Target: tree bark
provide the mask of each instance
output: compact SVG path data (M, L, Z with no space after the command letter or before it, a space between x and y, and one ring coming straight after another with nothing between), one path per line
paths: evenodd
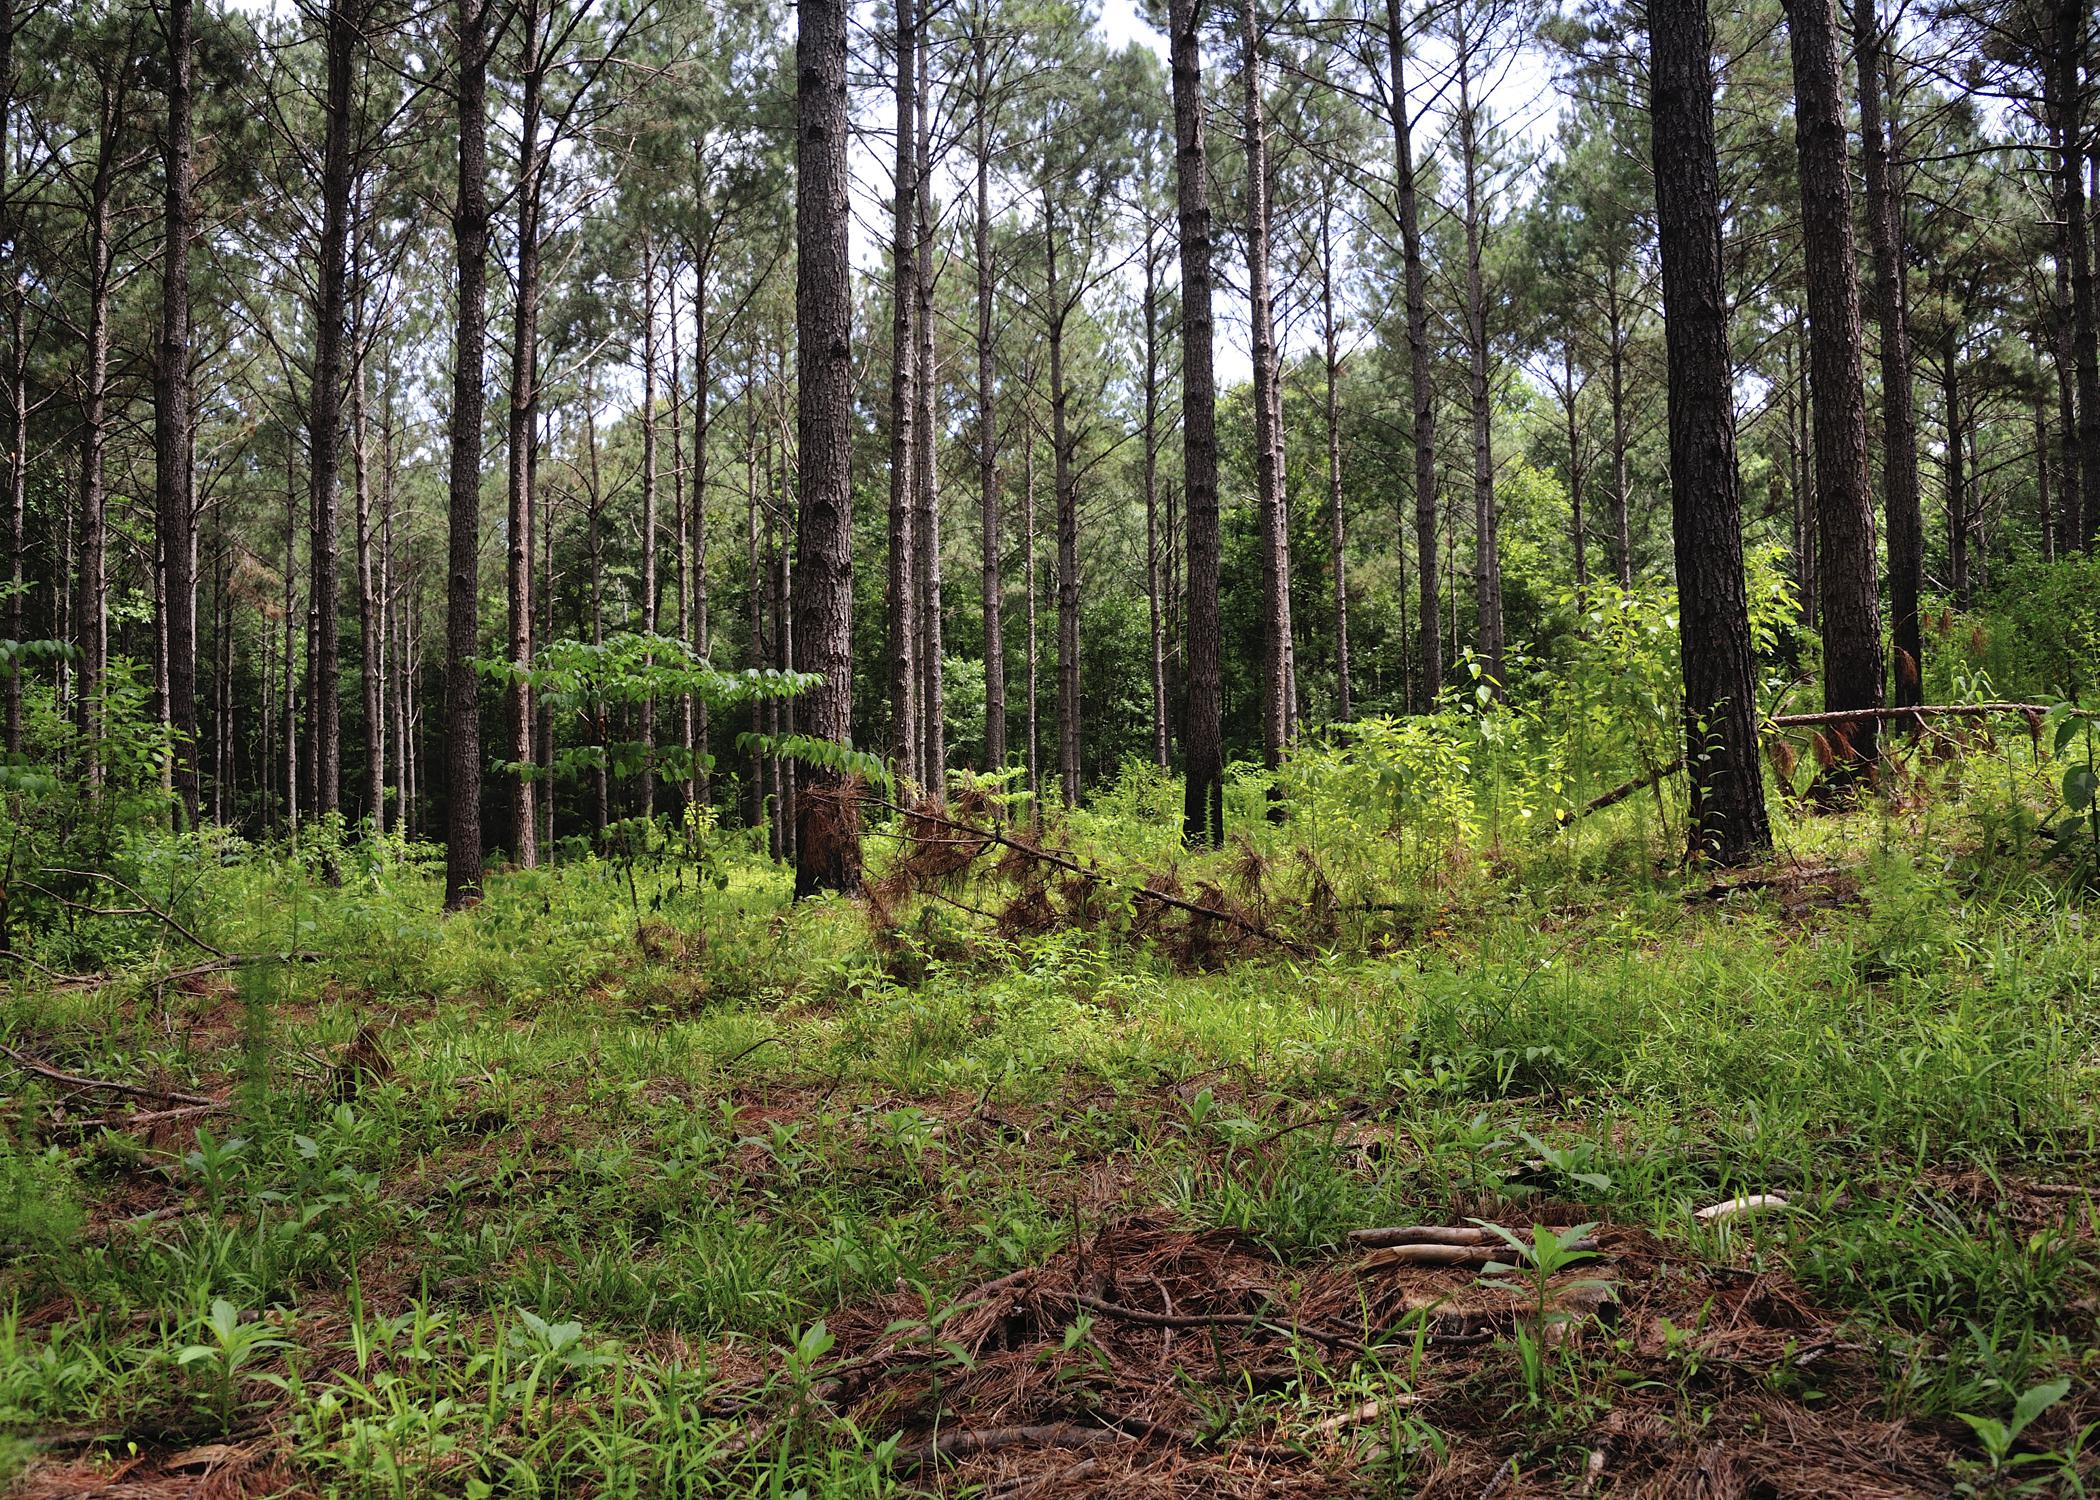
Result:
M656 260L653 239L645 237L642 262L642 354L643 372L642 445L643 449L641 562L642 628L645 635L655 636L659 620L659 568L660 516L657 462L658 343ZM641 815L647 821L655 817L655 702L653 696L645 696L640 705L640 736L642 744ZM645 666L653 664L653 653L644 655Z
M1630 438L1626 394L1626 360L1628 340L1625 316L1614 273L1607 292L1609 332L1609 391L1612 438L1612 483L1613 567L1620 589L1631 590L1633 577L1630 528L1631 496L1629 465Z
M165 180L161 330L155 373L155 511L165 564L167 664L166 717L177 738L174 756L174 787L189 826L198 820L194 516L192 511L190 356L190 248L193 235L192 0L168 0L165 22L168 72L166 133L162 145Z
M1268 152L1261 83L1261 49L1254 0L1242 0L1240 7L1243 103L1243 143L1247 167L1247 249L1256 460L1256 482L1263 596L1261 689L1264 765L1272 772L1279 768L1290 737L1291 699L1289 651L1291 632L1288 578L1288 539L1283 498L1282 439L1279 430L1278 367L1270 278Z
M1404 288L1410 375L1421 668L1424 706L1432 705L1443 686L1443 662L1440 634L1434 391L1432 382L1425 264L1423 255L1416 168L1413 160L1404 66L1406 40L1402 21L1404 0L1386 0L1390 103L1395 149L1397 215L1402 237Z
M1863 349L1841 70L1832 0L1786 0L1796 100L1796 138L1801 174L1803 259L1809 322L1809 357L1820 536L1821 627L1825 709L1881 707L1884 694L1876 523L1867 476ZM1839 781L1856 778L1878 758L1879 722L1865 717L1835 737L1841 742Z
M326 23L325 135L321 178L322 222L318 253L315 343L312 388L308 405L311 532L310 554L316 611L314 719L316 814L325 818L340 808L341 762L339 631L335 581L339 570L339 498L343 421L344 339L347 320L348 238L352 174L352 92L356 50L360 44L364 9L361 0L330 0Z
M933 337L935 280L931 194L930 49L922 32L918 53L916 91L916 231L914 265L917 420L913 461L915 576L919 608L917 642L921 728L918 758L924 782L937 793L946 786L946 764L941 536L936 469L936 417L937 371Z
M1045 291L1051 314L1048 330L1053 477L1056 523L1057 646L1060 796L1064 807L1075 807L1079 798L1081 742L1079 675L1079 584L1077 558L1077 497L1065 376L1064 339L1068 307L1059 284L1058 255L1059 225L1048 201L1045 205Z
M1457 44L1458 125L1461 155L1469 396L1472 431L1475 534L1474 582L1479 649L1492 693L1499 699L1506 689L1505 635L1499 541L1499 511L1494 479L1486 287L1484 271L1484 237L1478 109L1474 96L1472 39L1463 31Z
M1758 729L1740 526L1740 485L1735 456L1727 297L1714 121L1711 34L1705 0L1651 0L1648 10L1651 60L1651 121L1668 363L1668 417L1674 546L1678 570L1693 848L1724 864L1747 863L1771 847L1757 741Z
M472 661L478 650L478 560L486 324L485 290L490 227L487 187L486 104L489 32L493 0L454 0L456 91L459 133L456 194L452 215L456 300L451 402L449 417L447 605L445 705L447 836L445 907L453 911L479 900L483 876L480 809L481 771L478 680Z
M2077 418L2075 430L2084 527L2083 546L2090 553L2100 537L2100 313L2096 313L2095 281L2084 179L2084 123L2080 71L2089 51L2090 10L2084 0L2059 0L2055 7L2055 52L2051 61L2056 105L2064 124L2057 174L2063 229L2063 246L2068 253L2071 302L2070 338L2075 376Z
M915 473L918 414L916 315L917 231L916 73L918 0L897 0L895 7L896 144L891 257L892 281L892 366L890 392L890 506L888 522L887 631L890 670L891 748L897 773L908 782L921 780L917 755L919 720L918 612L916 594Z
M1040 817L1040 729L1037 553L1034 413L1031 399L1024 408L1023 513L1024 562L1026 703L1025 707L1026 775L1029 791Z
M1898 163L1894 159L1892 119L1885 127L1882 105L1885 90L1893 108L1894 92L1885 79L1884 39L1874 0L1852 0L1866 207L1872 258L1875 316L1879 326L1884 442L1883 474L1894 663L1892 701L1901 707L1921 703L1923 651L1920 602L1924 565L1924 545L1917 458L1917 437L1904 258L1904 219Z
M803 732L846 745L851 738L851 287L847 237L849 206L846 0L800 0L797 43L797 388L800 498L793 590L793 659L796 668L823 677L800 704ZM858 885L860 845L836 773L805 769L796 801L797 894Z
M1224 838L1219 525L1212 312L1212 226L1206 156L1200 41L1201 10L1194 0L1172 0L1169 21L1176 146L1176 185L1182 286L1184 491L1187 541L1186 689L1183 737L1185 784L1184 836L1190 843L1219 846Z
M1339 722L1350 722L1354 717L1348 617L1347 535L1342 476L1338 406L1339 348L1333 284L1333 206L1331 178L1323 178L1319 236L1323 371L1323 392L1333 605L1335 620L1336 714Z
M986 705L986 770L1003 770L1007 757L1007 699L1003 623L1003 560L997 466L993 318L994 277L991 256L991 212L989 182L989 65L985 33L979 25L972 38L972 62L975 97L975 177L973 243L976 276L977 448L981 541L981 587Z
M506 483L508 514L506 585L507 647L513 678L505 692L507 751L516 768L510 779L512 858L525 869L538 864L537 785L531 770L534 760L535 694L526 676L533 663L533 548L538 390L537 379L545 157L540 140L547 59L541 0L524 0L519 20L524 43L518 134L516 285L511 334Z
M110 204L119 113L117 94L104 82L98 144L87 209L87 319L83 357L79 499L81 542L78 600L75 613L81 656L78 690L79 720L87 756L86 777L91 797L104 784L102 753L104 680L109 659L106 471L107 417L112 260Z
M1162 603L1161 540L1159 531L1158 436L1159 398L1159 261L1151 224L1147 223L1144 250L1144 339L1142 439L1143 483L1146 523L1146 584L1149 612L1154 763L1163 771L1170 767L1165 635Z

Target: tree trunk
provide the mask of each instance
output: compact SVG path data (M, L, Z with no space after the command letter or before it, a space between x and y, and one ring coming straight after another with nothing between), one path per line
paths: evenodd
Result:
M81 404L80 499L81 553L76 621L81 655L78 692L79 720L87 756L87 782L91 797L103 783L104 681L109 659L106 473L107 407L111 286L110 195L116 148L117 110L111 92L105 86L96 160L87 213L88 303Z
M161 330L155 374L155 512L166 565L165 631L167 640L167 718L177 737L174 761L174 786L189 826L197 823L199 784L196 762L196 654L190 376L190 246L193 235L192 176L193 154L191 0L169 0L165 16L167 55L167 125L162 145L165 180Z
M898 0L895 9L896 146L891 257L892 275L892 367L890 393L890 506L888 523L887 636L890 665L891 748L897 773L908 782L920 781L917 633L915 502L918 344L915 335L917 252L916 58L918 0Z
M1712 49L1706 0L1650 0L1652 135L1668 361L1668 417L1674 546L1678 570L1693 848L1726 865L1746 863L1771 847L1757 743L1758 724L1740 528L1740 488L1735 456L1727 296L1713 108Z
M1187 543L1186 693L1183 738L1185 781L1184 836L1197 845L1220 846L1224 838L1219 523L1212 315L1212 226L1206 157L1200 41L1201 10L1194 0L1171 0L1169 23L1176 146L1176 185L1182 286L1184 479Z
M7 383L10 420L8 471L10 590L7 628L11 639L25 640L27 521L26 509L28 453L27 345L24 312L26 298L23 277L9 277L9 364ZM6 749L11 756L20 756L23 744L22 674L12 673L6 679ZM0 88L10 75L0 61ZM0 159L4 159L6 141L0 131ZM0 104L0 122L5 120L5 106Z
M1801 176L1803 259L1809 322L1809 361L1820 535L1821 607L1825 709L1879 708L1884 697L1876 525L1867 475L1862 336L1841 71L1832 0L1786 0L1796 99L1796 134ZM1878 759L1879 721L1867 717L1839 726L1840 780L1855 778Z
M1945 440L1944 497L1948 542L1949 582L1956 609L1967 611L1973 603L1970 550L1972 518L1965 461L1966 434L1961 399L1958 344L1951 339L1941 346L1940 356Z
M447 824L446 909L455 911L479 899L483 875L480 810L481 770L478 680L472 661L478 651L478 558L486 329L485 291L490 213L487 194L486 107L488 35L493 0L454 0L459 145L456 196L452 217L457 301L449 426L447 607L445 719Z
M1354 718L1348 619L1347 536L1342 477L1337 388L1340 363L1333 283L1333 219L1332 180L1323 176L1319 242L1327 485L1330 520L1330 547L1335 623L1336 713L1338 721L1346 723Z
M690 490L691 645L702 660L711 658L712 647L709 609L707 521L707 491L711 476L710 460L712 365L708 311L708 255L698 254L695 261L693 457ZM711 800L709 707L705 702L692 702L692 744L695 755L692 797L704 805Z
M534 490L538 399L537 377L545 155L540 143L546 43L539 0L525 0L520 18L524 41L518 143L516 287L513 308L506 478L508 517L506 584L507 647L513 678L505 693L508 753L517 768L510 779L512 856L518 865L530 869L538 864L537 786L530 769L534 762L535 695L526 675L532 667Z
M1242 0L1240 7L1243 101L1243 141L1247 166L1247 249L1255 434L1256 482L1263 593L1261 688L1264 764L1272 772L1279 768L1289 739L1292 714L1289 662L1290 616L1287 569L1288 541L1283 503L1282 440L1279 430L1278 369L1270 279L1268 152L1262 95L1259 29L1253 0Z
M645 635L656 635L659 617L659 502L656 443L658 374L656 265L653 240L645 239L642 264L643 400L642 417L642 511L641 559L642 629ZM647 821L655 817L655 702L653 696L644 696L640 705L640 736L642 744L641 815ZM644 654L645 667L653 664L653 654Z
M984 29L977 27L972 38L972 60L975 97L975 179L973 247L976 275L977 450L981 529L981 594L983 623L986 718L986 769L992 773L1004 768L1007 757L1007 698L1003 626L1003 568L997 467L993 324L994 283L991 256L991 211L989 191L989 67Z
M1898 707L1921 703L1923 647L1920 608L1924 555L1907 297L1904 276L1904 221L1900 177L1892 146L1894 120L1884 127L1882 104L1884 89L1893 108L1894 92L1884 79L1883 36L1874 0L1853 0L1866 209L1874 271L1874 307L1880 335L1885 503L1894 676L1892 700Z
M353 73L364 22L362 0L329 0L326 24L325 135L321 176L322 222L318 253L313 380L308 406L311 541L310 563L314 578L315 625L315 689L311 710L314 718L316 814L322 818L339 811L341 782L340 653L335 581L339 570L339 487L343 425L341 409L347 303L348 237L352 175Z
M1024 413L1023 506L1025 619L1026 635L1026 774L1028 787L1040 819L1040 723L1039 676L1040 661L1038 628L1037 541L1035 495L1035 433L1032 402Z
M349 391L360 659L359 686L366 745L364 801L373 834L384 833L384 794L387 733L380 702L385 664L379 598L383 582L377 573L362 360L354 361Z
M1574 344L1571 337L1563 341L1564 410L1568 445L1570 516L1570 531L1578 606L1586 608L1589 585L1587 541L1583 502L1587 473L1581 446Z
M847 237L849 210L846 0L800 0L797 37L798 105L796 229L799 512L793 590L793 665L824 680L802 700L801 725L806 734L847 744L851 736L851 284ZM797 894L854 888L859 878L859 843L854 813L834 772L805 769L796 803Z
M1628 338L1615 272L1607 293L1610 347L1609 352L1609 391L1612 438L1612 482L1613 566L1620 589L1631 590L1633 578L1630 527L1631 499L1629 465L1630 440L1626 394L1626 357Z
M1434 405L1426 282L1415 165L1413 161L1404 69L1405 37L1402 20L1404 0L1386 0L1390 103L1395 149L1397 215L1402 238L1407 335L1411 391L1415 518L1419 603L1422 704L1431 706L1443 687L1443 667L1440 628Z
M936 473L935 409L937 380L933 335L935 282L931 196L930 49L922 36L918 51L916 92L916 226L914 290L918 416L913 460L915 573L919 608L917 646L921 727L918 758L923 780L936 794L945 788L946 762L940 521Z
M1505 640L1499 543L1499 511L1494 479L1486 289L1483 263L1484 241L1477 103L1474 98L1470 42L1461 37L1456 72L1462 174L1467 346L1473 457L1473 484L1476 532L1474 575L1479 648L1493 695L1501 698L1506 688Z
M1146 584L1149 612L1154 763L1163 771L1170 767L1165 638L1162 603L1161 540L1159 533L1158 438L1159 390L1159 261L1151 226L1148 222L1144 250L1144 324L1142 449L1146 534Z
M2083 546L2090 553L2100 535L2100 332L2096 326L2096 294L2084 178L2084 130L2080 70L2089 49L2090 7L2082 0L2059 0L2054 8L2056 48L2052 63L2056 109L2064 123L2057 173L2064 250L2068 252L2071 301L2071 349L2075 374L2077 419L2075 428L2084 526Z
M1077 499L1064 364L1064 336L1068 306L1061 301L1057 252L1059 228L1045 203L1046 298L1052 310L1049 331L1053 475L1056 517L1057 646L1060 796L1065 808L1076 807L1080 793L1081 715L1079 659L1079 584L1076 545Z

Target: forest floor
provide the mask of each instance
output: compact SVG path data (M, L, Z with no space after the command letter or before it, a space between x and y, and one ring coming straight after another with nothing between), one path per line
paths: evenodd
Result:
M2 1003L0 1232L0 1487L32 1500L91 1495L1067 1495L1780 1496L2080 1493L2093 1481L2100 1157L2093 1093L2100 940L2090 907L2042 871L1949 856L1901 816L1819 818L1782 862L1729 878L1660 868L1474 887L1389 953L1240 959L1206 972L1077 931L980 940L943 954L874 943L855 903L789 909L781 874L733 860L723 890L599 864L502 876L472 914L438 920L428 871L349 868L338 887L261 859L211 874L229 950L307 955L222 969L171 949L151 981L22 987ZM1478 1245L1379 1247L1352 1231L1418 1226L1477 1231ZM1479 1225L1506 1227L1535 1249L1521 1256Z

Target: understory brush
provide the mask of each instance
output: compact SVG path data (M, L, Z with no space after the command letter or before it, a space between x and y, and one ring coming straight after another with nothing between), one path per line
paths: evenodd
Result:
M1174 784L1140 769L1081 813L1043 828L1004 790L875 824L869 875L889 896L793 903L785 872L732 850L704 878L678 859L590 860L495 875L479 907L440 919L431 851L323 826L276 848L131 836L132 913L82 918L0 1002L8 1078L0 1176L0 1460L30 1492L125 1473L178 1487L204 1453L232 1491L345 1495L890 1495L967 1481L1020 1488L1092 1459L1109 1482L1173 1449L1198 1489L1252 1464L1309 1492L1480 1493L1505 1469L1524 1493L1634 1493L1722 1442L1745 1463L1783 1462L1781 1426L1883 1491L2070 1492L2091 1483L2092 1299L2100 1293L2093 1097L2100 949L2084 885L2041 839L2000 836L2062 780L2049 736L1924 755L1847 811L1820 815L1778 796L1780 856L1753 872L1686 869L1640 793L1578 817L1602 780L1641 774L1638 758L1549 786L1546 725L1480 730L1481 707L1311 743L1286 766L1284 814L1271 822L1263 777L1239 775L1232 847L1186 854L1171 835ZM919 835L955 823L1009 840L932 870Z

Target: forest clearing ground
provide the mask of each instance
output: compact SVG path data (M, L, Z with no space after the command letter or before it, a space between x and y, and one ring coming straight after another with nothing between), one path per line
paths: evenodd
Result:
M624 874L596 867L505 876L480 910L442 925L421 912L427 877L396 875L334 888L259 864L220 875L253 922L239 951L313 949L327 956L184 981L18 991L0 1011L0 1040L38 1065L142 1090L137 1096L11 1071L0 1282L0 1455L22 1496L541 1494L1440 1495L1890 1496L2075 1491L2094 1419L2096 933L2075 899L2033 876L1924 853L1900 818L1818 819L1814 847L1746 877L1620 875L1468 892L1383 957L1244 958L1193 972L1079 929L1002 939L959 917L874 947L850 902L787 911L776 875L739 864L723 892L658 889L639 944ZM1595 1226L1596 1253L1555 1272L1383 1263L1351 1230L1474 1222ZM204 1113L129 1127L161 1094L224 1102ZM1702 1220L1696 1210L1766 1192L1786 1207ZM2016 1401L2071 1384L2015 1432Z

